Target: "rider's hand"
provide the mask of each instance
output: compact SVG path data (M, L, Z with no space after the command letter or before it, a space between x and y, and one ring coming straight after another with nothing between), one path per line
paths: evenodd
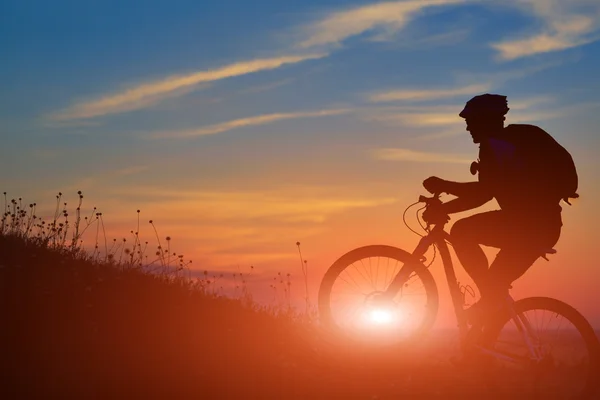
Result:
M422 215L423 220L428 224L444 224L448 222L450 218L443 208L442 204L437 205L429 205L425 210Z
M423 181L423 185L426 190L433 194L438 194L443 192L447 192L448 181L442 179L434 176L428 178Z

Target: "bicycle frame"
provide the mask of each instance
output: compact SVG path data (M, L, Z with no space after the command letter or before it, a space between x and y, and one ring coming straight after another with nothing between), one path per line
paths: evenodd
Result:
M448 233L444 231L444 225L437 224L427 235L422 237L412 254L414 258L414 264L403 267L396 275L385 292L384 296L391 298L400 290L402 286L407 280L414 269L421 268L425 268L421 261L424 255L432 245L436 245L440 253L455 313L460 334L462 338L468 331L467 321L463 309L463 301L447 242L450 238Z
M399 292L404 284L410 277L415 269L426 268L423 264L424 255L432 245L437 246L444 268L446 279L449 289L460 335L461 341L465 338L469 329L464 309L464 301L456 275L448 245L451 241L450 236L444 229L445 223L435 225L430 231L427 227L428 234L422 237L412 253L413 263L404 266L396 275L384 293L384 298L391 299ZM511 315L519 332L527 345L531 358L535 361L539 361L542 356L532 341L536 336L533 332L532 326L525 315L517 314L512 306L515 300L508 294L507 301ZM477 346L479 350L500 359L507 361L518 363L522 361L496 351ZM422 197L419 199L428 205L430 200L439 201L437 195L432 199Z

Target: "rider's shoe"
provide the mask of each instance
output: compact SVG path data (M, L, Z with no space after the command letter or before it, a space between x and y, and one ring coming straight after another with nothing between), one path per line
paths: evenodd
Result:
M469 329L463 341L461 354L450 358L450 363L456 367L464 368L465 367L476 367L485 357L478 351L477 346L481 344L481 340L483 336L483 329L482 325L475 325Z
M498 312L502 311L503 304L485 304L480 301L478 301L468 308L464 310L465 315L467 319L468 324L472 326L477 326L486 325Z

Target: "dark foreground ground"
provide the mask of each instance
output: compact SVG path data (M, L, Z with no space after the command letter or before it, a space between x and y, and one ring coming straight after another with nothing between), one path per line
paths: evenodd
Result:
M419 346L395 352L366 353L350 348L335 350L315 326L235 300L211 297L181 281L74 259L6 237L0 237L0 346L1 399L155 399L444 399L533 398L502 383L495 387L487 387L477 370L457 370L447 361L450 356L458 353L456 332L436 332Z

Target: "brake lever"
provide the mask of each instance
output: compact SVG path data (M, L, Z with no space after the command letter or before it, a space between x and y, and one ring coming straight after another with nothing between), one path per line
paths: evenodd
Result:
M441 204L441 200L439 198L441 194L442 193L434 193L432 197L429 197L421 195L419 197L419 201L428 205L433 204Z

